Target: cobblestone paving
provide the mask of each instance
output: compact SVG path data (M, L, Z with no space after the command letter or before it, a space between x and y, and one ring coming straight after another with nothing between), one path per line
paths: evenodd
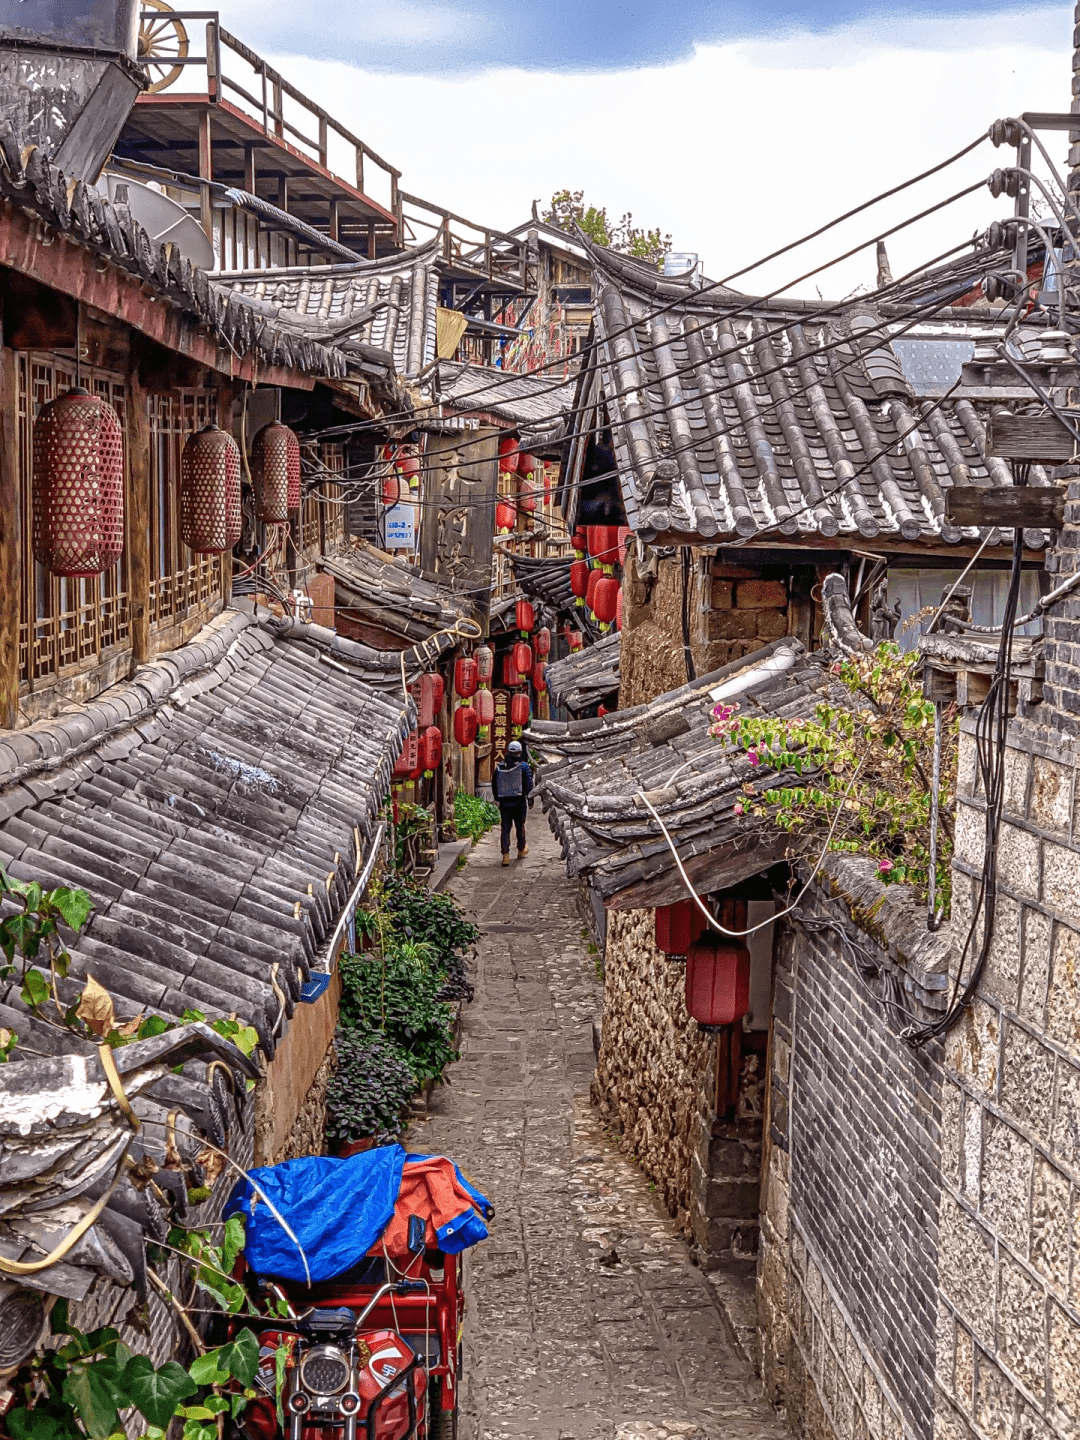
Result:
M450 1086L437 1092L430 1115L410 1130L410 1148L452 1154L492 1199L498 1211L490 1239L469 1255L461 1440L662 1440L666 1436L713 1440L787 1440L789 1433L766 1403L703 1274L690 1265L683 1242L638 1169L607 1138L587 1100L593 1065L592 1021L600 1013L601 984L583 938L575 891L567 880L554 843L537 809L530 818L530 856L501 870L496 839L488 836L450 887L483 926L474 1004L466 1008L461 1061L452 1069Z

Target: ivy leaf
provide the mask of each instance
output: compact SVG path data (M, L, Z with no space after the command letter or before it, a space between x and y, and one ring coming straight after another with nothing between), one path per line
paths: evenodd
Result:
M146 1355L134 1355L128 1362L123 1373L123 1386L131 1403L137 1407L150 1425L165 1430L175 1415L179 1405L185 1398L196 1393L197 1385L190 1375L176 1361L169 1361L158 1370Z
M259 1342L255 1334L246 1328L240 1332L232 1343L221 1348L219 1352L221 1365L228 1369L230 1375L245 1389L253 1384L258 1369L259 1355Z
M47 898L51 906L56 909L67 926L78 933L85 924L93 907L93 902L86 890L60 887L49 893Z
M115 1364L110 1359L94 1362L76 1364L66 1375L63 1387L63 1398L72 1406L93 1440L106 1440L119 1428L118 1409L125 1399L119 1384L119 1373Z
M230 1379L228 1368L222 1363L221 1351L215 1350L196 1358L189 1368L190 1379L198 1386L222 1385Z
M86 984L76 1010L77 1017L84 1021L93 1033L101 1038L107 1036L115 1027L116 1023L114 1006L111 996L92 975L88 974Z
M21 991L21 997L26 1005L32 1008L39 1007L46 1003L50 995L50 988L43 974L35 968L29 968L26 973Z
M245 1229L243 1217L235 1214L226 1221L221 1254L222 1258L221 1270L231 1273L237 1257L244 1248L245 1240Z

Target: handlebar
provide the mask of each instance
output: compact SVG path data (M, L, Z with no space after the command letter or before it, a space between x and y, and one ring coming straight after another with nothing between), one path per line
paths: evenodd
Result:
M413 1281L403 1279L385 1283L377 1290L358 1317L355 1326L356 1332L361 1329L368 1316L376 1306L388 1293L393 1292L400 1295L426 1291L428 1287L427 1282L421 1280Z

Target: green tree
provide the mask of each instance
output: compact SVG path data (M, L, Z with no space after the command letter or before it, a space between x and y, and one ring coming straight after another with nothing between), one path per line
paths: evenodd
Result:
M615 223L609 218L606 208L586 205L583 192L564 189L555 193L541 217L545 223L571 233L578 227L597 244L659 265L672 243L672 236L658 228L646 230L634 225L631 212L627 212Z

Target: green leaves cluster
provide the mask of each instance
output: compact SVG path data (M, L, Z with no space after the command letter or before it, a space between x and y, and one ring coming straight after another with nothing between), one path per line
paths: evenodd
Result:
M252 1330L244 1329L229 1343L196 1358L188 1368L172 1360L157 1368L147 1356L132 1353L115 1329L108 1327L86 1334L68 1325L66 1302L57 1302L51 1314L52 1332L62 1342L23 1366L11 1382L17 1401L3 1419L10 1440L126 1440L121 1417L135 1409L145 1419L149 1440L161 1440L175 1418L183 1419L183 1440L217 1440L219 1414L237 1418L252 1397L259 1356L259 1342ZM220 1393L223 1386L231 1387L229 1395Z
M834 665L833 672L852 695L849 704L819 704L812 718L784 722L741 715L735 706L717 706L711 733L725 745L744 751L750 762L782 778L782 783L762 789L760 783L746 785L745 810L770 819L793 837L793 854L817 853L833 828L830 850L864 854L876 859L883 883L907 883L925 897L929 886L931 786L935 708L923 695L912 657L903 655L893 643L884 643L868 654ZM936 893L947 908L950 892L952 840L951 815L955 808L957 715L949 710L944 718Z
M647 231L634 225L632 214L627 211L618 222L611 221L605 208L585 204L583 191L563 189L555 193L541 218L554 227L572 233L577 226L595 243L632 256L659 264L671 246L671 234L661 234L659 227Z
M497 805L459 789L455 794L454 809L455 827L459 837L470 838L475 844L500 821L500 813Z

